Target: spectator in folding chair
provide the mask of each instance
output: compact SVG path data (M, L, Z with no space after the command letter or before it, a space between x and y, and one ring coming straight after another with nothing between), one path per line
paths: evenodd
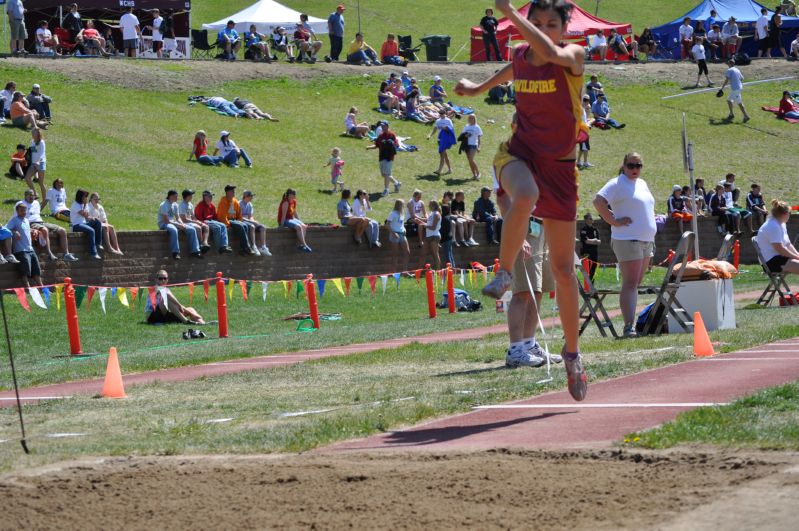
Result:
M773 273L786 273L799 274L799 252L792 244L788 236L786 224L790 216L790 206L785 202L776 199L771 202L770 216L760 228L756 236L756 240L768 268Z
M108 57L110 54L105 50L106 44L106 39L100 35L99 31L95 27L93 21L89 20L86 23L86 27L80 31L77 37L77 41L81 46L81 53L85 55L95 55L99 54Z
M682 187L679 185L673 185L672 194L667 201L668 213L671 218L677 220L680 234L684 233L684 222L693 220L693 216L690 212L686 204L686 200L682 196Z
M59 44L58 37L53 35L48 27L48 23L45 19L39 22L39 26L35 33L36 45L36 50L37 54L48 55L61 55L57 53L57 48Z
M225 28L218 32L218 46L223 49L223 53L222 58L228 60L235 60L237 53L241 46L241 39L238 33L235 29L235 22L230 19L227 23Z
M274 29L271 36L272 40L272 44L271 48L273 54L272 59L276 61L279 60L275 52L280 52L285 53L288 62L293 63L295 59L294 45L289 41L286 29L281 26Z
M718 218L717 230L721 234L729 233L737 236L741 236L740 223L741 219L740 215L735 212L731 211L727 205L724 195L724 188L721 184L715 186L715 192L711 197L709 203L709 208L712 215Z
M304 61L308 63L315 63L317 60L317 54L322 46L321 41L317 40L309 25L301 20L296 24L296 28L293 37L298 49L299 55L298 59L300 62ZM306 19L307 22L307 14Z
M764 222L768 214L761 192L761 188L758 184L754 183L751 186L751 190L747 195L746 202L748 210L752 213L753 225L756 220L758 226L761 226Z
M608 46L607 39L601 29L597 29L595 34L590 37L590 43L588 53L588 58L593 58L594 55L597 55L597 60L603 61L606 59Z
M594 206L599 214L611 227L611 246L618 261L621 275L620 306L624 321L623 338L633 338L638 336L635 329L636 309L638 289L649 267L654 251L654 242L656 231L654 206L655 202L646 182L641 177L643 162L641 155L634 152L626 155L618 176L610 180L597 194L593 202Z
M247 51L245 54L245 58L249 58L255 61L260 61L271 62L272 59L267 36L257 31L257 26L253 23L250 27L249 31L244 33L245 44Z
M637 38L639 52L645 55L647 59L656 56L657 52L657 41L655 40L650 28L646 27L642 32L638 39Z
M617 33L616 29L614 28L610 30L610 34L608 38L608 44L610 49L616 54L621 56L628 55L630 61L638 61L638 42L633 38L628 45L623 36Z

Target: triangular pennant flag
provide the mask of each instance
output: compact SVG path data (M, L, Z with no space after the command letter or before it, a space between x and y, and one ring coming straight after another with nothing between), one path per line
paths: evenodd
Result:
M264 301L265 302L266 301L269 283L268 281L263 281L261 282L263 302Z
M233 299L233 293L234 279L230 278L229 278L227 282L228 290L228 300L232 301Z
M322 298L324 294L326 284L326 280L322 279L318 280L317 279L317 284L319 293L319 297Z
M87 286L73 286L76 304L76 308L80 308L80 307L85 296L87 291Z
M116 297L118 288L116 287L112 287L111 290L111 296L112 298Z
M382 294L385 295L387 283L388 276L386 275L381 275L380 277L382 285Z
M138 294L139 288L135 287L128 288L131 295L131 303L135 303Z
M249 295L252 287L252 281L248 280L246 282L246 289L247 295Z
M297 299L299 298L300 294L300 293L304 293L306 292L305 287L305 283L308 282L304 280L302 281L298 281L294 284L296 284L295 293Z
M416 269L418 270L415 270L414 274L417 285L418 286L420 286L420 279L422 271L420 269Z
M48 307L51 305L51 292L49 287L42 287L41 290L45 302Z
M118 287L117 290L116 296L122 305L127 308L131 308L130 307L127 297L126 290L124 287Z
M364 280L364 278L363 277L360 277L356 278L356 284L360 293L361 292Z
M154 309L156 305L156 288L151 286L152 287L148 287L148 299L149 305L146 305L145 312L148 308L150 309Z
M25 310L29 312L31 311L30 308L24 288L14 288L14 291L20 303Z
M194 282L190 282L188 285L189 293L189 303L191 307L193 304Z
M103 287L97 289L98 293L102 310L105 315L106 311L105 301L108 290L108 288L101 288Z
M370 288L372 295L374 295L376 291L376 280L377 280L376 276L372 275L371 274L368 278Z
M344 282L346 294L345 296L349 296L351 283L352 278L348 277L344 277Z
M249 301L248 300L248 292L245 280L239 280L238 282L242 292L242 296L245 302Z
M43 309L47 309L47 307L44 303L41 294L37 288L33 287L28 287L28 293L30 294L31 298L36 305Z
M344 296L344 292L341 279L336 278L338 279L332 279L332 281L334 285L341 295Z
M61 296L63 289L63 285L59 284L55 286L56 301L57 309L60 310L61 308Z
M393 276L395 280L396 284L396 289L399 290L400 285L401 275L400 273L394 273Z
M209 296L210 281L208 280L204 280L203 283L203 288L204 298L206 303L208 302Z
M280 282L283 284L285 297L287 298L289 297L289 293L291 289L291 281L284 281L286 280Z
M91 302L93 298L96 288L89 286L87 289L86 294L87 294L86 298L87 304L87 311L91 310L90 309Z

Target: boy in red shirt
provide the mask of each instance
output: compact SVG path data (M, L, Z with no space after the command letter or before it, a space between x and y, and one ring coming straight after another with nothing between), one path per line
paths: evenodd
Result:
M16 148L16 152L11 155L11 165L9 172L12 178L24 179L28 164L27 160L25 156L26 148L24 144L18 144Z

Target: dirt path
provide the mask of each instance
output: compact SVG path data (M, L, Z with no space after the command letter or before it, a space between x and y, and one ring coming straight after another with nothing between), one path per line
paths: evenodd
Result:
M553 452L500 451L437 454L250 456L120 458L65 464L0 478L0 496L3 500L2 529L135 529L258 528L455 529L469 526L481 529L602 529L667 527L679 530L715 520L730 522L729 504L748 494L747 508L758 504L758 515L775 508L757 529L793 528L799 481L799 458L778 454L749 454L692 450L685 452L650 453L621 451ZM779 487L773 498L760 496L762 486ZM727 527L740 529L742 520ZM683 515L692 515L696 520L686 521Z
M78 81L96 81L131 88L170 91L207 91L211 87L229 81L268 79L287 77L299 80L310 80L337 75L341 76L366 75L385 76L388 72L402 70L391 66L369 67L341 64L296 65L284 63L254 63L242 61L232 63L216 61L173 61L168 63L145 60L74 58L65 59L19 58L10 57L3 60L9 65L40 68L61 74ZM636 64L588 63L586 73L596 73L620 83L632 83L644 85L665 80L695 81L696 66L691 63L671 63L654 62ZM498 64L430 63L413 63L407 67L412 76L427 79L439 74L450 82L465 76L479 81L489 76L498 68ZM748 81L752 80L797 75L796 63L775 59L754 61L743 69ZM720 77L725 67L720 64L711 64L711 76Z

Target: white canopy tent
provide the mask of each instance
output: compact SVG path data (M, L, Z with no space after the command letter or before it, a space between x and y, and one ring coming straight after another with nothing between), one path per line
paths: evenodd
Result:
M235 29L239 32L249 31L250 25L255 24L259 32L270 33L278 26L282 26L291 32L299 19L301 13L272 0L261 0L239 12L212 23L202 25L203 29L218 31L226 27L228 20L232 20L236 23ZM328 34L327 20L309 16L308 22L315 34Z

